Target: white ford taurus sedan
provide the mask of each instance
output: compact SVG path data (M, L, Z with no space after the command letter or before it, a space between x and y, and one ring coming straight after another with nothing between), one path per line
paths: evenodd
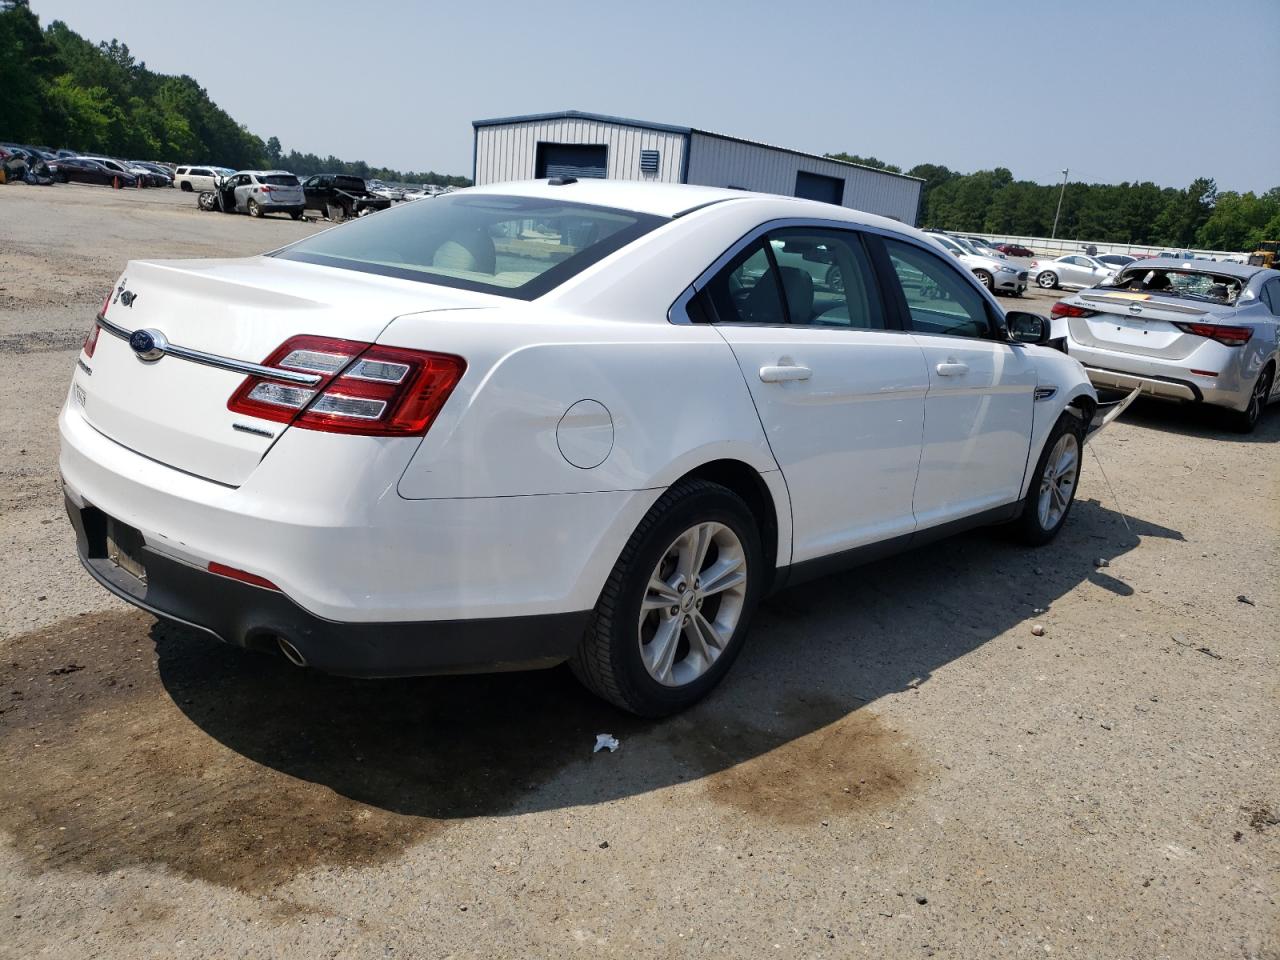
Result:
M1007 522L1033 545L1050 541L1068 516L1098 399L1078 361L1048 346L1048 320L1003 310L972 276L919 233L896 222L822 203L728 190L565 178L464 190L426 204L408 204L245 260L131 261L105 302L80 354L60 423L66 498L84 567L108 590L144 609L248 648L279 650L295 663L341 674L375 677L548 666L566 661L594 692L636 713L659 716L689 705L720 680L738 654L758 599L772 589L979 524Z

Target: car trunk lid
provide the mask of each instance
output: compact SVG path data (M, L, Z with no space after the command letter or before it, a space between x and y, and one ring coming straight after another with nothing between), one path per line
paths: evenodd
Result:
M1148 293L1086 291L1077 296L1076 301L1083 308L1096 312L1093 316L1068 318L1072 337L1081 345L1136 355L1172 360L1183 360L1202 342L1202 338L1184 331L1175 324L1193 322L1213 322L1206 307L1193 301L1164 298Z
M107 304L105 320L116 332L101 331L93 354L77 369L75 397L86 420L105 436L149 458L191 474L231 486L242 485L287 425L231 412L227 403L247 374L172 354L145 362L136 351L145 337L132 346L126 337L143 329L175 346L216 358L259 364L290 337L305 334L371 343L398 314L481 307L493 302L492 296L427 284L378 277L267 257L237 260L130 263Z

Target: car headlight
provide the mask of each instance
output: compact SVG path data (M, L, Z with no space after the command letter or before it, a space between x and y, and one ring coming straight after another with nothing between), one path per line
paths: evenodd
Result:
M1019 271L1015 267L1005 264L1001 264L998 268L999 272L1017 273Z

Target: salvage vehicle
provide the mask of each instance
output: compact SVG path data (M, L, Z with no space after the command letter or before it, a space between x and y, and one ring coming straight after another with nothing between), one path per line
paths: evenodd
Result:
M990 293L922 233L893 220L820 202L704 187L565 177L472 188L356 220L255 258L130 262L102 305L79 355L60 420L61 473L82 564L106 589L137 606L242 647L280 652L295 664L344 675L379 677L543 667L566 662L591 690L628 711L658 717L691 705L719 682L739 653L758 600L769 591L983 524L1004 523L1028 545L1051 542L1071 512L1088 432L1109 418L1078 361L1049 345L1049 319L1002 309ZM820 289L796 261L839 265L842 289Z
M390 208L392 200L375 194L367 188L364 180L358 177L338 174L323 174L310 177L303 182L304 202L305 209L315 210L332 220L341 220Z
M1084 254L1070 254L1046 261L1032 261L1028 272L1041 289L1076 289L1093 286L1113 278L1119 269L1102 262L1095 257Z
M1083 363L1092 383L1105 387L1141 390L1142 394L1166 400L1206 404L1225 408L1238 431L1253 432L1268 404L1280 398L1276 374L1280 356L1280 270L1230 263L1202 264L1167 258L1144 259L1124 269L1115 279L1055 303L1051 314L1067 321L1066 349Z
M108 168L102 164L86 157L72 157L59 160L58 179L65 183L74 182L111 186L116 183L123 187L135 187L138 179L132 174Z
M970 245L956 237L937 231L925 231L924 235L944 250L952 255L968 268L983 286L993 293L1007 293L1018 297L1025 291L1028 279L1028 272L1005 261L978 254Z
M267 171L246 170L219 179L214 189L201 192L196 200L199 208L206 211L218 210L225 213L246 213L252 217L258 218L272 212L286 212L295 220L302 218L305 200L302 187L295 175L286 171L275 170Z

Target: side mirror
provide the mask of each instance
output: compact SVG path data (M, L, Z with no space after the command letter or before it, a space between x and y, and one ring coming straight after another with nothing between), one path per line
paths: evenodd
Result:
M1035 344L1045 344L1049 342L1051 333L1051 326L1049 320L1039 315L1027 312L1015 311L1006 314L1006 325L1010 339L1015 342Z

